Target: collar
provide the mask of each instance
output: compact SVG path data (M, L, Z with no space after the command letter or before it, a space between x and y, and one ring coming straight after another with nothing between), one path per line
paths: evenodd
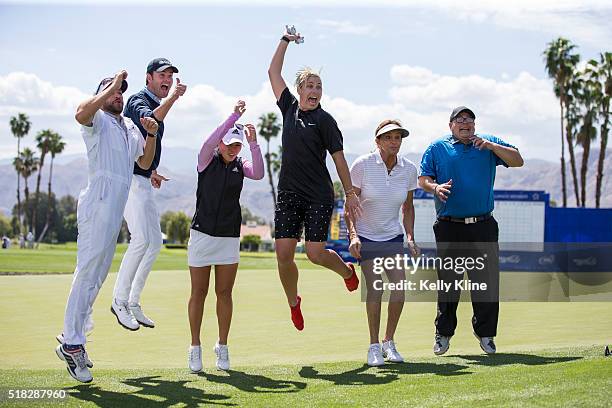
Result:
M446 140L450 142L453 146L454 145L458 143L463 143L453 135L452 134L448 136ZM472 145L472 142L468 143L464 145L468 146Z
M377 164L386 164L382 158L381 154L379 149L377 147L375 154L375 159ZM396 159L396 165L399 165L400 167L404 167L404 163L401 156L397 154Z
M159 104L161 103L161 99L158 97L153 93L146 87L145 86L144 91L144 92L152 99Z
M105 114L110 118L120 124L124 124L124 120L122 115L120 114L116 115L106 111L103 110L101 111Z

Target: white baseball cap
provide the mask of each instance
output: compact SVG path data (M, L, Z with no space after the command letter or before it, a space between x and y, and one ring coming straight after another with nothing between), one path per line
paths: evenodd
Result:
M239 124L235 123L233 127L229 129L227 133L224 136L222 140L225 145L230 145L234 143L243 143L244 135L244 125Z

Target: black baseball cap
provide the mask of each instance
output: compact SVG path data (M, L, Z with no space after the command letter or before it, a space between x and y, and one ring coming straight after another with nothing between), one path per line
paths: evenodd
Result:
M475 115L472 110L468 108L465 106L459 106L454 109L451 114L450 118L450 122L452 122L459 114L463 112L467 112L473 119L475 119Z
M155 58L148 64L147 69L147 73L157 72L161 72L169 68L171 68L174 73L178 73L179 71L168 59L164 58Z
M99 84L94 95L98 94L107 88L113 82L114 78L115 77L107 77L102 80ZM123 80L121 87L121 91L123 94L127 90L128 86L127 80Z

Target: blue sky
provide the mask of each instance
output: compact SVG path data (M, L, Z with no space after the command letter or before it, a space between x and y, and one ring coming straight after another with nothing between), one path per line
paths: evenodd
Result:
M434 2L353 1L301 2L288 7L279 2L185 2L168 7L159 2L128 2L128 7L87 2L83 4L0 3L0 160L15 156L15 142L8 129L8 117L22 111L31 115L33 126L30 142L37 131L49 127L60 132L69 142L67 153L85 152L73 116L76 105L93 91L99 79L123 68L128 69L129 95L143 87L146 62L157 56L167 57L180 69L179 78L188 85L187 95L176 104L168 118L165 145L198 148L202 138L230 113L235 99L245 98L248 110L242 122L255 122L261 113L276 110L267 79L267 67L285 23L295 24L307 39L303 45L290 45L283 74L289 84L296 70L305 65L322 69L324 92L323 107L335 116L345 137L346 151L365 154L373 145L371 136L376 125L385 118L400 118L411 131L411 137L401 149L416 153L447 130L448 115L455 104L472 106L478 116L477 131L493 133L518 145L525 156L558 160L558 106L544 70L541 53L547 42L562 34L576 43L585 61L612 44L612 7L601 1L576 1L456 2L444 0Z

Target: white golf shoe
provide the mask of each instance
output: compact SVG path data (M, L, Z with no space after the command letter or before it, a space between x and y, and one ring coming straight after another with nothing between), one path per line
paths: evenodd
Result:
M134 317L131 312L128 306L127 302L122 302L118 303L116 299L114 299L111 305L111 311L116 317L119 324L123 327L129 330L134 331L139 329L140 325Z
M390 362L397 363L402 363L405 361L401 355L397 350L395 344L393 340L386 340L388 341L383 341L382 346L382 352L383 356Z
M86 364L85 355L85 348L81 345L73 348L69 348L61 343L55 350L59 359L65 362L67 366L67 370L72 377L78 381L85 383L92 382L93 378Z
M495 354L496 352L496 346L494 341L494 337L479 337L475 332L474 335L478 340L480 346L483 351L488 354Z
M376 343L369 346L367 357L367 364L372 367L375 367L384 365L384 360L380 344Z
M441 335L436 333L433 349L435 355L442 355L448 351L450 344L450 337Z
M142 310L141 305L139 304L129 303L129 309L132 314L138 323L146 327L151 328L155 328L155 323L151 319L146 316Z
M216 355L216 365L217 369L221 370L226 371L230 369L229 353L227 345L222 345L217 342L214 347L214 351Z
M195 373L201 371L203 367L202 365L201 352L201 346L196 346L190 345L188 353L188 364L191 371Z

